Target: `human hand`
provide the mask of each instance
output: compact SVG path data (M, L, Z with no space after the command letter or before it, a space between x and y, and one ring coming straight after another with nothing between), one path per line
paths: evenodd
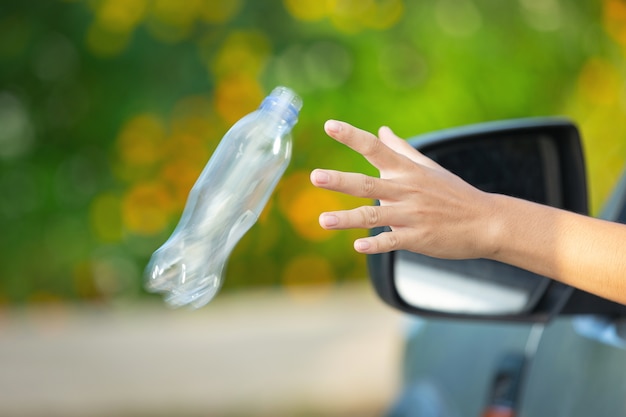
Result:
M380 178L375 178L361 174L322 169L316 169L311 174L311 182L317 187L340 192L354 196L379 200L380 206L364 206L349 210L322 213L319 219L320 225L326 229L344 229L389 226L392 230L375 236L355 240L354 247L356 251L369 254L403 249L431 256L445 258L470 258L485 257L498 250L491 238L495 227L491 220L493 210L492 195L478 190L420 153L404 140L398 137L387 127L379 128L378 137L343 122L328 120L325 125L325 130L328 135L364 156L380 172Z
M420 153L386 127L379 128L378 137L343 122L329 121L324 126L328 135L364 156L381 174L376 178L357 173L317 169L311 173L311 181L315 186L359 197L380 200L380 206L364 206L349 210L322 213L319 219L320 225L326 229L368 228L389 226L391 231L355 240L354 247L358 252L370 254L403 249L435 257L452 259L490 258L522 268L626 305L626 257L623 247L626 237L626 226L503 195L486 193L475 188Z

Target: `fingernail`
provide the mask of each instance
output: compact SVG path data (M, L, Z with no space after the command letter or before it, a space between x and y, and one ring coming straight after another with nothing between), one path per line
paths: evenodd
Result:
M386 131L388 133L392 133L393 135L393 132L391 128L387 126L383 126L378 130L381 131Z
M314 173L314 177L317 184L328 184L330 179L330 177L326 172L322 171L315 171Z
M368 241L364 240L357 240L354 245L355 249L358 251L365 251L369 249L370 248L370 244Z
M328 120L325 124L325 129L327 132L334 133L338 133L341 129L341 125L342 124L337 121L333 120Z
M322 221L324 226L329 227L336 226L339 222L339 220L337 216L330 214L326 214L322 215Z

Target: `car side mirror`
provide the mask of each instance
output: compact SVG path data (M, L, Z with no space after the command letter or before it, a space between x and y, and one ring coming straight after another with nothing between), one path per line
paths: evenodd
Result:
M441 131L415 137L409 141L416 149L476 187L485 191L509 195L583 214L588 214L586 177L580 136L576 127L571 121L561 118L532 118L480 124ZM516 267L485 259L459 260L442 260L404 251L397 251L368 256L368 266L372 283L380 297L390 305L404 311L425 316L432 316L544 321L560 310L573 291L571 287ZM376 235L385 229L378 228L371 232Z

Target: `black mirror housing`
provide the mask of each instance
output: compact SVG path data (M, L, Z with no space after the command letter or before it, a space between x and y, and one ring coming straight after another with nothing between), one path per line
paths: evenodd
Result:
M485 191L510 195L582 214L588 214L586 175L581 140L577 128L570 120L563 118L531 118L479 124L440 131L418 136L410 140L412 146L471 184ZM388 304L403 311L424 316L527 321L546 321L561 311L574 291L571 287L511 266L484 259L455 261L437 259L402 251L367 256L371 281L379 296ZM376 235L385 229L371 230Z

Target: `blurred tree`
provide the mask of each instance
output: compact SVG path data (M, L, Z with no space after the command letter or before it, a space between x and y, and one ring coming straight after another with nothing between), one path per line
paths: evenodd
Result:
M321 210L355 206L357 200L315 189L308 184L308 171L319 166L373 172L362 159L324 137L321 126L327 118L340 118L372 131L384 123L406 137L430 130L486 120L556 114L569 115L580 123L587 147L593 207L596 212L622 168L626 154L625 37L626 6L622 0L567 2L556 0L522 0L504 3L490 0L323 0L248 0L108 0L5 2L0 7L0 300L14 302L73 299L116 300L141 294L142 270L151 252L167 238L177 221L190 188L222 135L234 121L254 109L274 85L288 85L303 96L304 108L295 131L294 160L258 224L241 241L229 262L225 288L275 284L297 289L302 283L324 285L367 276L363 257L353 254L350 243L360 232L326 232L316 225Z

